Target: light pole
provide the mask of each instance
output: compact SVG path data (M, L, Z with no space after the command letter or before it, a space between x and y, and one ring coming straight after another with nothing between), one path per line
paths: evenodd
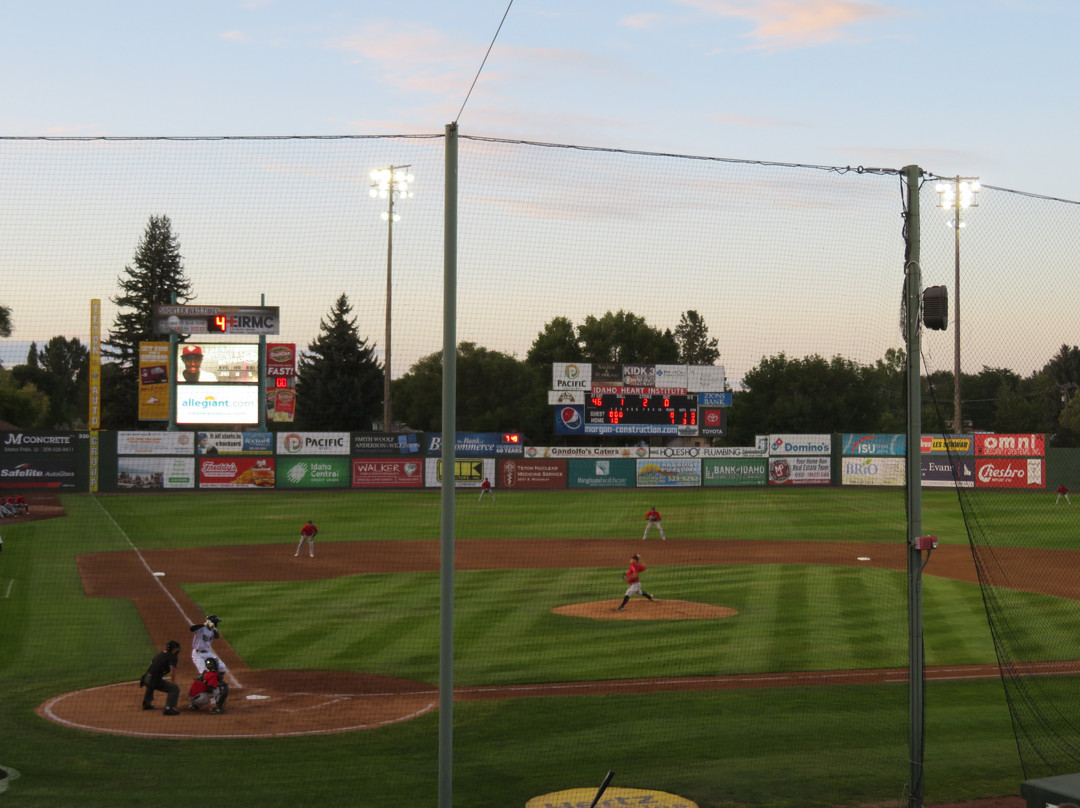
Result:
M978 194L981 188L978 178L962 177L958 176L947 182L937 183L936 190L939 196L939 207L953 210L953 216L949 223L954 230L955 249L953 310L955 314L954 323L954 409L953 430L955 434L962 434L963 430L961 403L960 314L960 229L967 225L961 218L961 211L978 205Z
M369 193L372 198L387 199L388 208L380 215L388 224L386 283L384 384L383 431L392 432L391 382L391 333L392 311L392 243L393 223L401 218L394 211L395 198L407 199L413 196L408 186L414 181L413 175L405 171L411 165L393 166L383 169L377 169L371 172L372 185Z

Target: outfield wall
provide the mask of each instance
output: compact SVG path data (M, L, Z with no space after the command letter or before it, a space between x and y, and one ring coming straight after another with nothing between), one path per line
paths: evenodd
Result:
M282 489L415 489L440 487L444 475L441 437L438 433L170 431L69 432L0 430L0 488L100 491ZM486 477L498 489L644 488L650 489L791 486L904 486L906 438L905 434L759 435L753 447L644 446L606 447L529 447L496 433L459 433L454 473L459 488L477 488ZM1072 449L1047 449L1045 435L924 435L921 439L921 474L924 487L994 488L1043 491L1063 485L1080 488L1080 452Z

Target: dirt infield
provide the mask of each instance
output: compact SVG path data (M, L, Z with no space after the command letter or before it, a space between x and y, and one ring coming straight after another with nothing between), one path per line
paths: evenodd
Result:
M352 731L411 719L437 708L438 691L430 684L374 675L321 671L278 671L250 669L223 638L215 643L215 650L226 663L232 687L226 715L186 712L171 718L139 709L140 691L134 681L108 684L58 696L39 706L38 713L49 720L93 732L160 737L272 737ZM156 646L188 636L187 626L202 619L200 608L186 596L181 584L214 581L311 580L373 572L437 571L441 550L437 541L320 543L317 558L293 557L292 547L283 544L82 554L76 560L87 596L131 599L137 607ZM552 539L548 540L468 540L455 543L457 570L522 569L619 566L629 551L640 552L651 566L742 564L793 564L861 566L905 570L908 559L904 545L841 543L689 540L647 543L622 539ZM455 688L454 700L494 699L852 683L906 682L907 669L884 669L533 684ZM629 620L731 619L734 609L680 601L672 594L653 603L635 597L623 612L615 611L620 600L566 604L553 611L573 618ZM1065 566L1080 572L1076 554L1046 551L1044 562L1060 573L1023 582L1025 588L1080 600L1080 575L1060 574ZM976 570L967 547L943 547L934 552L925 573L976 583ZM927 679L991 678L1000 675L996 665L928 668ZM196 672L184 649L177 679L183 689ZM32 518L40 518L60 506L43 503L32 511ZM1073 672L1073 665L1057 664L1033 672ZM1032 569L1033 552L1027 549L1025 569Z

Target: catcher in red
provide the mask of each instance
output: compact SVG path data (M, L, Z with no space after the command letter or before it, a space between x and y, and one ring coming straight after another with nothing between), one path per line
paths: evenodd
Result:
M647 539L650 530L654 527L659 531L662 540L666 541L666 537L661 522L661 515L654 505L646 514L646 527L643 537L643 541Z
M646 598L650 601L654 600L653 596L643 590L640 580L640 574L646 570L646 566L641 563L639 554L633 554L631 558L628 570L622 574L623 580L629 584L629 588L625 592L623 600L617 611L622 611L625 607L632 595L639 595Z

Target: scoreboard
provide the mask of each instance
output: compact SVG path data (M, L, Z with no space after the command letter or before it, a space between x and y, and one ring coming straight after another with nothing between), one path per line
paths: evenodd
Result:
M227 334L270 335L279 333L279 307L257 306L240 307L234 306L166 305L154 305L153 316L154 332L160 334Z
M697 426L697 395L638 395L604 394L591 396L587 401L584 412L586 425L620 425L664 425L690 427Z

